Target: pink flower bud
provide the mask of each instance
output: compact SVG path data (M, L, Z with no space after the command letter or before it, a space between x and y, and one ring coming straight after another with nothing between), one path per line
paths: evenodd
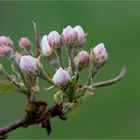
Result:
M47 38L48 40L49 45L52 47L59 48L61 44L61 41L59 33L55 31L53 31L49 33Z
M49 55L51 51L51 48L49 44L47 39L47 35L44 35L42 38L40 46L41 46L42 53L45 55Z
M20 37L19 44L21 48L25 48L26 50L30 50L32 45L30 41L27 37L22 37L21 39Z
M53 80L54 84L59 86L60 85L65 85L63 86L67 85L69 80L70 80L70 76L68 72L62 68L60 67L56 72L54 75Z
M4 36L0 36L0 56L5 56L6 54L12 50L12 48L10 48L14 45L13 44L12 40L8 37Z
M82 27L78 25L74 27L74 29L77 33L78 40L77 41L78 45L82 45L86 40L84 31Z
M12 47L13 43L11 39L8 37L4 36L0 36L0 46L3 46Z
M108 57L108 54L105 47L103 43L98 44L96 47L95 46L92 50L93 54L94 52L95 58L96 63L100 64L101 63L105 63L103 62L107 61Z
M85 65L89 62L89 53L86 51L81 51L79 54L79 60L80 64Z
M0 46L0 56L5 56L5 54L9 52L10 50L11 52L11 48L6 46Z
M21 57L20 60L20 68L25 71L28 72L32 72L33 73L38 71L39 69L40 64L38 59L35 58L29 55L25 55Z
M64 29L63 30L62 35L62 39L65 44L69 46L70 45L74 43L77 38L77 32L74 30L75 29L70 26L68 26Z
M80 71L88 65L89 61L89 53L86 51L83 51L79 52L79 54L74 58L74 62L76 67L78 71Z

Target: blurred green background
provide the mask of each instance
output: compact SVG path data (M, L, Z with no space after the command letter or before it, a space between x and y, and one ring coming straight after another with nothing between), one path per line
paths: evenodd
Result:
M28 36L34 43L34 34L32 25L32 21L36 21L40 29L41 35L48 34L51 30L56 30L61 33L63 28L69 25L73 26L80 24L88 34L87 39L87 44L83 47L87 50L99 43L104 42L109 54L109 58L108 62L96 78L96 81L104 80L115 76L124 64L128 70L124 80L112 86L99 89L96 90L96 96L88 100L80 109L71 115L67 121L63 122L57 118L52 119L53 132L50 137L48 137L44 129L41 129L37 126L32 126L27 129L21 128L10 133L9 138L17 139L22 138L28 139L30 138L34 139L45 138L86 138L140 138L140 89L139 91L140 66L140 2L126 2L128 1L120 2L99 2L95 1L87 2L81 1L73 2L75 1L49 2L8 2L0 1L0 35L9 35L14 41L15 47L18 51L18 41L21 36ZM18 93L0 93L0 127L15 120L23 116L24 112L26 98ZM42 89L42 94L38 95L38 98L42 98L46 100L51 104L53 91L49 94ZM10 63L1 57L0 62L4 65L6 70L10 72ZM81 81L82 82L88 77L85 71L82 76ZM48 86L47 83L42 82L41 84ZM44 68L49 69L48 64Z

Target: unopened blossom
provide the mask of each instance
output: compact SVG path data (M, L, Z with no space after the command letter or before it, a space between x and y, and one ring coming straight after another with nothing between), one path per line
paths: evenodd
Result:
M22 37L21 39L20 37L19 43L20 47L26 49L27 51L30 50L32 45L30 40L26 37Z
M108 54L105 47L103 43L101 43L99 44L92 49L92 51L94 54L95 59L96 63L100 64L105 62L105 60L106 62L108 58Z
M83 29L80 25L78 25L74 27L74 29L77 33L77 45L82 45L86 40L86 35Z
M79 60L80 64L83 64L84 65L88 63L89 59L89 53L86 51L81 51L79 54Z
M89 62L89 53L86 51L83 51L79 52L79 54L75 57L74 61L77 68L80 69L81 69L87 66Z
M12 40L8 37L4 36L0 36L0 56L5 56L6 54L12 50L12 48L10 48L14 45L13 44Z
M63 86L67 85L70 79L70 76L68 72L62 68L60 67L56 72L53 77L53 80L54 84L59 86L60 85L65 85Z
M62 35L62 39L64 43L68 46L71 45L76 41L77 37L77 33L74 28L73 29L70 25L68 26L67 27L63 29Z
M41 40L41 45L40 43L42 53L44 54L42 55L49 55L51 52L51 48L48 42L47 35L44 35Z
M12 47L13 43L11 39L9 37L5 36L0 36L0 46L3 46Z
M11 48L6 46L0 46L0 56L5 56L10 50L11 52Z
M20 68L25 71L28 72L29 72L33 73L38 71L39 69L40 64L38 59L35 58L30 55L25 55L21 57L20 60Z
M49 33L47 37L48 41L48 44L52 47L59 48L61 44L61 39L59 33L55 31L53 31Z

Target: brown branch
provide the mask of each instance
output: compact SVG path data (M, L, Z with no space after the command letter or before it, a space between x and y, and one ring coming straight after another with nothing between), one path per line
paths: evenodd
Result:
M26 111L28 112L26 116L23 118L12 123L0 128L0 139L6 139L7 137L7 133L8 133L16 129L16 128L23 127L36 124L40 124L47 120L48 122L50 117L54 117L58 116L60 119L65 120L66 120L62 111L62 104L55 104L53 105L46 110L45 109L42 113L40 112L38 115L38 111L41 111L40 109L42 109L42 106L38 107L40 106L37 105L39 110L34 110L33 112L31 111ZM47 105L46 104L45 102L35 102L38 104L39 103L43 105L43 104ZM41 128L45 128L48 126L44 126ZM35 111L37 112L34 112ZM49 133L50 135L50 132Z
M36 119L36 116L32 115L31 116L27 114L24 118L23 118L12 123L5 126L1 128L0 129L0 139L4 139L8 136L6 134L17 128L25 126L29 126L30 125L39 123L36 121L40 120L39 122L43 121L41 119L40 121L41 113ZM120 71L119 75L114 78L113 79L100 82L94 84L88 87L85 88L92 88L92 89L96 88L110 85L115 83L121 80L124 76L126 72L126 69L124 68L122 68L121 73ZM62 119L63 120L67 119L65 118L63 113L62 110L62 104L58 105L59 104L56 104L52 106L47 110L45 112L45 116L46 114L45 119L48 115L48 118L51 117L60 116L58 117Z
M19 127L23 126L27 123L28 123L29 120L27 116L25 116L25 117L12 123L5 126L1 128L0 129L0 139L6 138L5 137L5 135L9 132Z

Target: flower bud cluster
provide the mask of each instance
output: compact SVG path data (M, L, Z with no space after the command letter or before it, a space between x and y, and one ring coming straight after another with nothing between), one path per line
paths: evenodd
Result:
M74 28L69 25L68 27L67 25L67 27L63 29L62 35L62 39L64 43L68 46L74 45L75 46L79 46L84 44L86 40L86 33L85 35L84 31L82 27L78 25L74 27Z
M108 59L108 54L105 45L102 43L100 43L94 47L89 51L83 48L83 46L86 41L86 34L83 29L80 25L74 27L68 26L62 30L62 33L58 33L57 31L53 31L41 37L37 25L33 22L35 31L35 44L32 44L30 40L26 37L21 37L18 42L20 51L15 51L13 45L13 41L9 37L5 36L0 36L0 56L3 56L9 60L10 60L13 72L15 75L8 74L0 63L0 72L3 77L2 80L6 80L6 84L2 81L5 85L4 90L6 86L6 88L20 92L24 94L27 98L26 117L16 123L16 125L22 126L26 126L34 124L40 125L41 127L46 129L49 135L51 131L51 123L50 118L57 116L62 120L66 120L65 114L73 110L78 106L85 102L88 98L94 95L94 89L100 87L110 85L122 79L125 73L125 69L122 69L121 73L116 77L112 79L105 81L94 83L93 82L94 77L100 68L102 68L105 63ZM37 100L36 95L41 93L41 89L45 89L47 92L53 88L57 88L57 92L53 94L54 105L48 108L46 101ZM79 83L80 77L82 73L81 71L85 70L85 67L89 74L85 74L85 83ZM0 134L0 138L5 138L6 131L13 130L13 128L7 129L7 126L2 128ZM40 80L47 82L46 87L41 88ZM52 69L50 72L46 61L45 63L46 59L52 67ZM14 125L9 126L15 126L15 122Z
M60 35L57 31L53 31L48 34L49 35L45 35L41 38L40 45L40 50L42 55L47 57L50 59L48 59L54 67L57 65L56 68L57 68L56 72L53 77L52 80L56 86L64 85L63 86L67 85L71 78L69 77L72 77L71 72L69 74L69 69L63 67L60 61L61 59L63 60L60 55L64 52L61 52L62 44L63 44L69 48L73 48L73 50L76 50L78 46L81 49L72 56L74 57L69 58L72 64L72 65L69 66L75 71L80 71L89 65L89 61L95 65L101 66L104 62L106 62L108 58L108 54L105 47L103 43L101 43L96 46L92 49L91 50L90 55L87 51L83 50L81 46L85 43L86 39L86 34L81 26L79 25L72 27L70 25L63 29L63 30L61 34ZM23 57L20 53L16 52L13 54L19 54L20 64L19 63L21 70L22 70L28 73L38 73L41 68L41 63L38 59L33 56L29 55L28 53L23 55ZM0 36L0 56L3 56L12 49L13 44L12 40L8 37L4 36ZM30 40L26 37L21 37L19 41L19 45L23 50L28 51L27 52L31 50L32 44ZM17 59L17 55L13 55L16 57Z
M81 26L79 25L72 27L70 25L63 29L63 30L61 34L60 35L57 31L53 31L46 35L45 35L38 41L40 46L39 50L40 54L38 58L33 54L28 52L32 51L32 44L30 40L26 37L21 37L19 41L19 45L20 47L25 53L13 52L13 56L17 61L18 59L20 69L26 74L28 75L28 74L36 76L40 76L40 74L44 73L42 65L40 60L42 56L48 58L49 61L55 69L56 70L54 74L46 80L48 81L52 81L50 83L57 87L67 87L71 92L69 85L76 83L76 82L73 77L77 78L76 77L78 72L79 73L90 64L93 67L100 67L106 62L108 58L108 54L105 47L103 43L101 43L96 46L92 49L90 53L82 48L86 40L86 34ZM4 36L0 36L0 56L5 56L6 53L10 50L12 50L13 43L11 39L8 37ZM66 46L68 52L69 57L68 58L68 68L63 65L62 51L63 43L65 47ZM74 56L73 54L69 54L70 53L74 53ZM71 51L69 53L69 50L73 50ZM77 50L78 47L78 52ZM34 84L33 87L35 86Z

